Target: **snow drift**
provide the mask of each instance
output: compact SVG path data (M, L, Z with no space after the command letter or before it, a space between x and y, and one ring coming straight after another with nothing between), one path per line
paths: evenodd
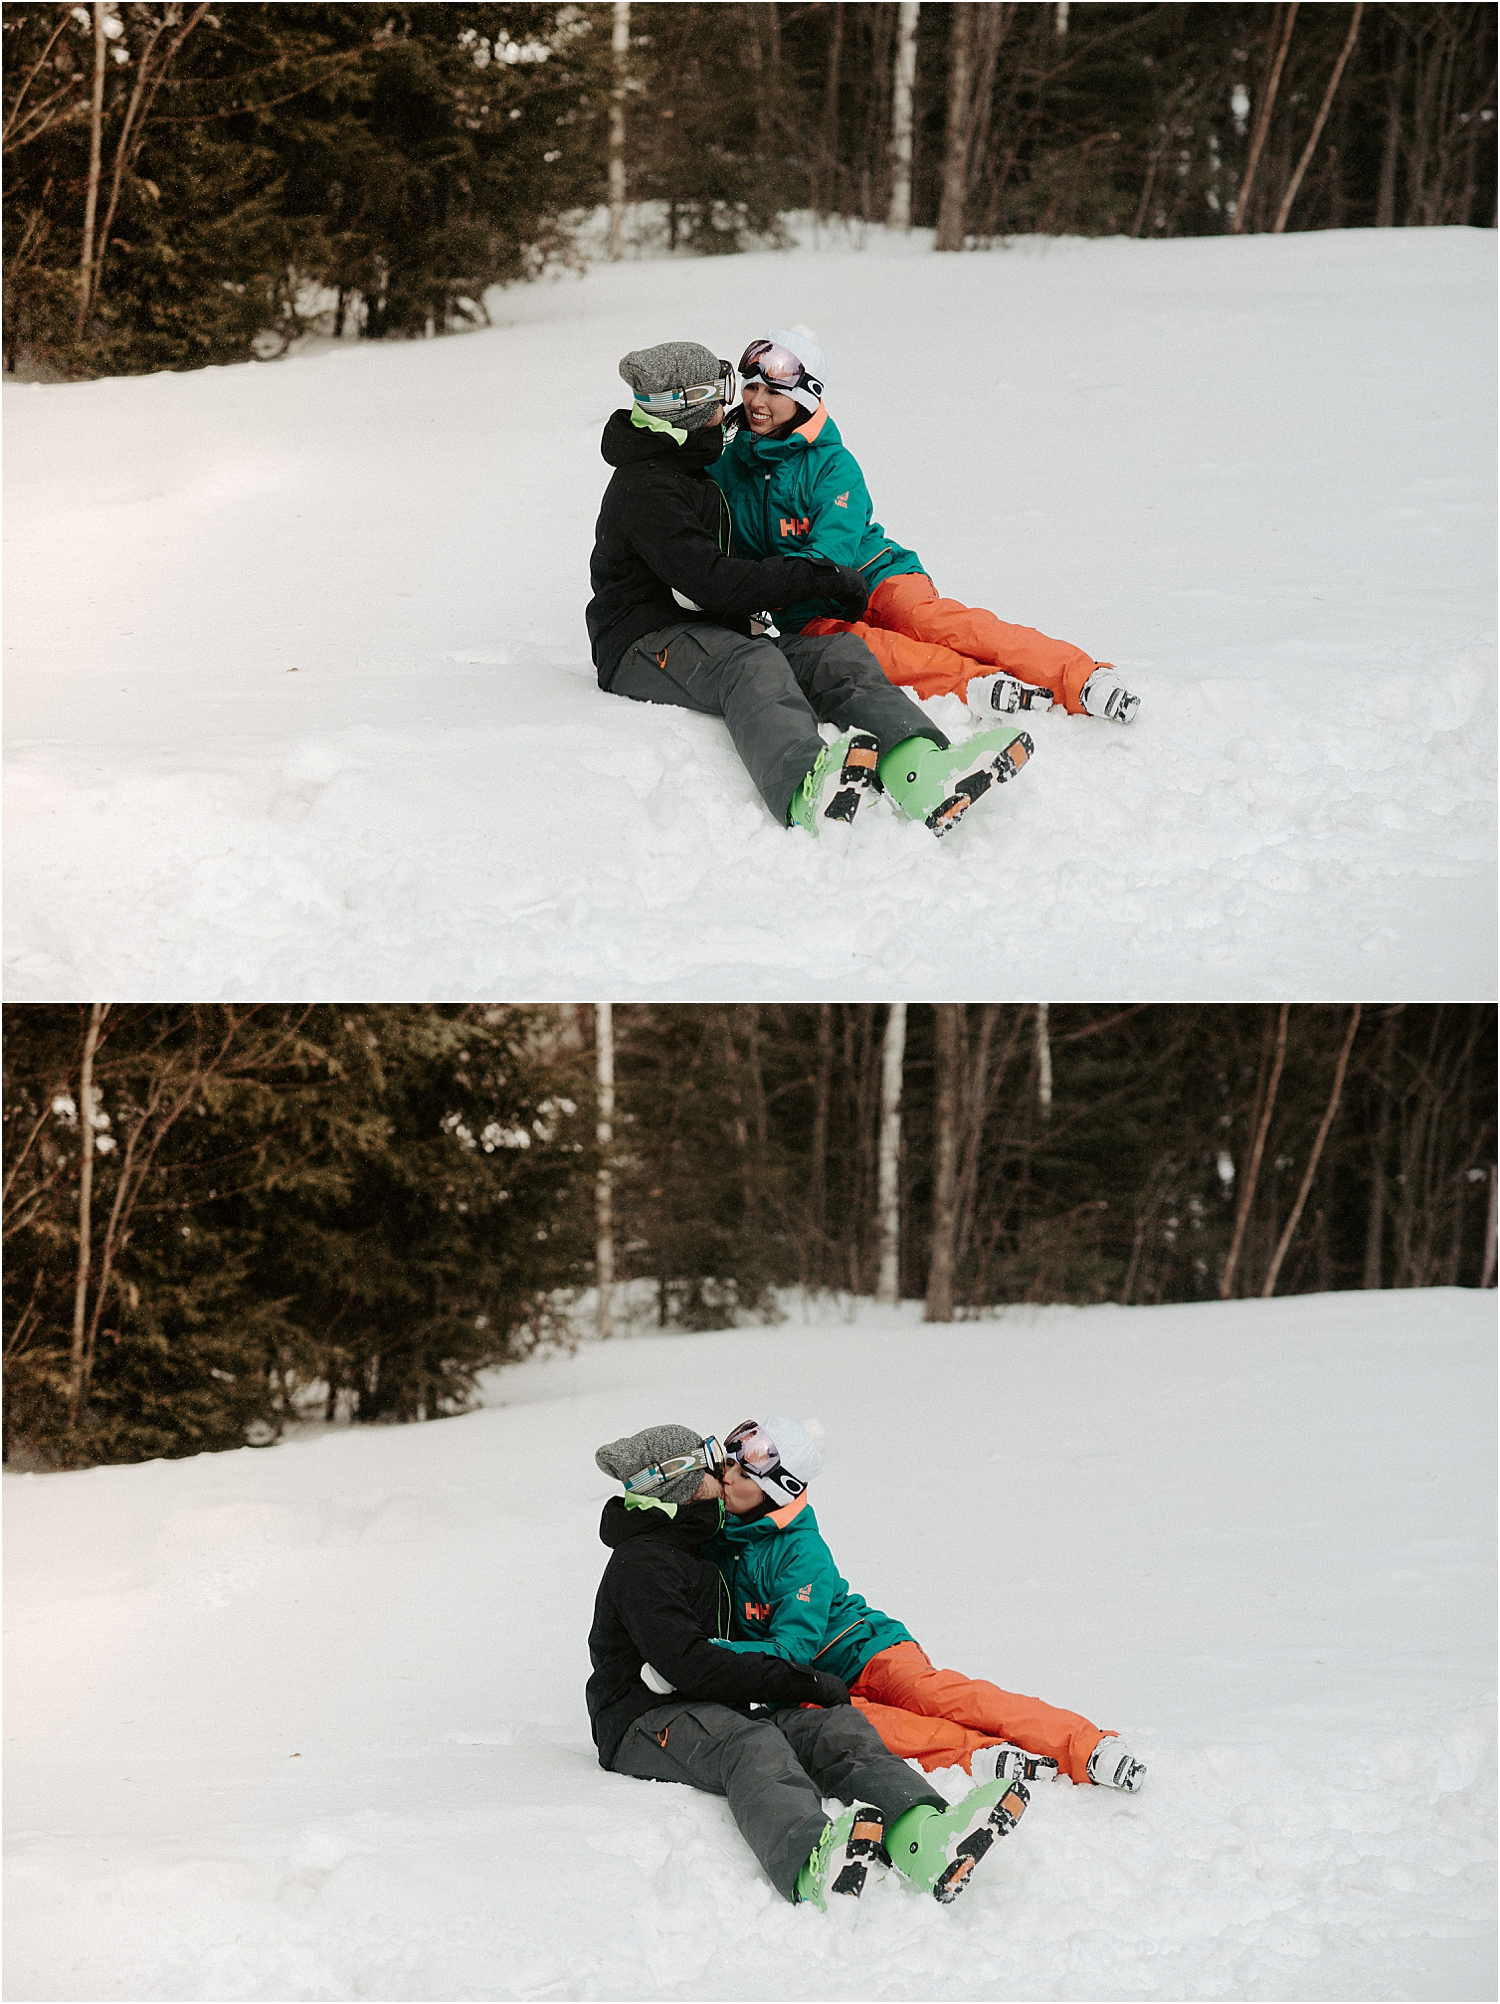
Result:
M10 998L763 997L1487 999L1494 993L1493 232L1449 229L1150 242L1025 240L989 254L937 258L924 233L720 260L634 262L493 295L495 329L433 344L331 346L283 364L7 391L7 979ZM592 527L607 472L597 450L625 350L681 334L733 356L767 320L813 324L831 355L830 406L868 474L879 520L921 555L941 589L1114 659L1146 700L1133 728L1045 715L1027 776L944 845L888 810L819 843L772 826L717 721L601 695L582 628ZM928 707L953 735L975 727L952 697Z
M1452 1290L1149 1309L1026 1310L951 1328L921 1326L918 1307L715 1335L631 1337L494 1375L485 1411L427 1426L325 1434L269 1450L6 1481L7 1996L13 1999L379 1998L1480 1998L1494 1996L1495 1297ZM591 1462L598 1443L659 1419L719 1428L778 1405L828 1426L819 1520L851 1581L910 1625L935 1659L1038 1693L1125 1732L1151 1769L1143 1795L1045 1785L996 1866L949 1910L887 1879L853 1912L825 1916L778 1900L716 1798L602 1773L589 1742L583 1695L605 1482Z

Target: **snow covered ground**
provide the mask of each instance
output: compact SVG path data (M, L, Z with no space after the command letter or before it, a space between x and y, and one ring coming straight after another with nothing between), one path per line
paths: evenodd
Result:
M988 254L937 258L923 233L738 258L631 262L493 295L494 330L425 345L325 347L282 364L7 391L7 978L10 997L786 997L1478 998L1494 994L1493 568L1494 233L1456 228L1165 242L1025 240ZM886 529L918 550L942 589L1115 659L1146 700L1133 729L1043 716L1027 776L945 845L889 813L819 844L771 826L716 721L601 696L582 627L592 526L606 474L597 446L627 348L689 335L732 357L769 321L811 324L831 354L830 406L865 467ZM968 714L951 698L933 712L960 735Z
M17 1999L999 1998L1482 1998L1495 1996L1495 1296L1448 1290L1154 1309L1027 1310L977 1324L923 1328L916 1307L732 1333L632 1337L497 1374L481 1413L412 1429L330 1433L263 1451L6 1481L7 1997ZM660 1419L717 1428L780 1404L828 1426L819 1520L851 1580L910 1624L935 1658L1053 1698L1127 1733L1151 1770L1139 1798L1053 1783L965 1899L944 1911L892 1878L830 1917L778 1901L716 1798L603 1774L590 1747L582 1694L605 1482L591 1461L597 1444Z

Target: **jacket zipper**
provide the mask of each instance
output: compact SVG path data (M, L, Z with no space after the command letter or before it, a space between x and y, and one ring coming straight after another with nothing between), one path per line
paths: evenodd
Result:
M866 1617L861 1617L847 1625L845 1629L835 1636L816 1653L813 1659L815 1661L845 1635L864 1623Z

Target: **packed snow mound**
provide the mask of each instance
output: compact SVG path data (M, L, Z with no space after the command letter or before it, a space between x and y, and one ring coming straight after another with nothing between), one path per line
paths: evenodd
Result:
M1026 240L988 254L937 257L928 238L806 241L791 253L610 265L493 295L494 329L436 343L331 345L287 363L7 391L7 979L10 998L786 997L1487 998L1494 993L1494 233L1452 229L1153 242ZM773 826L717 720L601 694L583 630L593 523L608 472L598 453L624 351L680 335L735 357L769 317L813 325L830 355L829 403L891 534L919 552L940 590L1113 659L1144 703L1132 727L1054 714L1030 720L1037 758L944 844L882 803L819 840ZM978 728L956 697L926 706L950 736Z
M789 1998L1481 1998L1494 1996L1495 1296L1436 1291L1152 1309L1024 1310L965 1326L922 1326L917 1305L723 1334L637 1336L495 1374L484 1411L450 1422L321 1437L190 1461L6 1479L7 1995L10 1999L705 1998L732 1989ZM893 1877L827 1917L776 1896L716 1797L603 1773L590 1743L583 1697L605 1481L592 1462L599 1443L661 1420L715 1430L773 1409L820 1413L828 1438L814 1497L823 1531L851 1583L908 1624L935 1659L1076 1709L1124 1734L1150 1771L1141 1795L1038 1783L1024 1822L957 1905L943 1910Z

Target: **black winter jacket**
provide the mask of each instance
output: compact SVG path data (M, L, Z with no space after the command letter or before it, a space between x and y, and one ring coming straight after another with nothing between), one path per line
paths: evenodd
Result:
M585 614L600 684L607 689L622 656L643 635L692 617L748 635L751 614L819 597L837 600L846 617L858 617L869 591L857 573L819 559L774 557L758 561L732 556L729 506L706 470L723 450L723 426L707 426L690 433L681 444L668 433L634 426L627 411L616 411L607 423L600 446L604 459L616 469L603 497L591 562L592 597ZM674 589L701 610L695 613L673 597Z
M847 1689L838 1678L767 1654L730 1652L708 1638L729 1633L729 1596L716 1567L700 1550L721 1526L723 1512L717 1501L680 1505L673 1517L661 1509L628 1508L618 1496L604 1506L599 1536L613 1551L598 1590L589 1647L593 1670L585 1694L601 1766L608 1768L627 1729L637 1717L667 1701L641 1679L641 1666L648 1661L682 1698L704 1698L744 1712L754 1702L779 1705L847 1703Z

